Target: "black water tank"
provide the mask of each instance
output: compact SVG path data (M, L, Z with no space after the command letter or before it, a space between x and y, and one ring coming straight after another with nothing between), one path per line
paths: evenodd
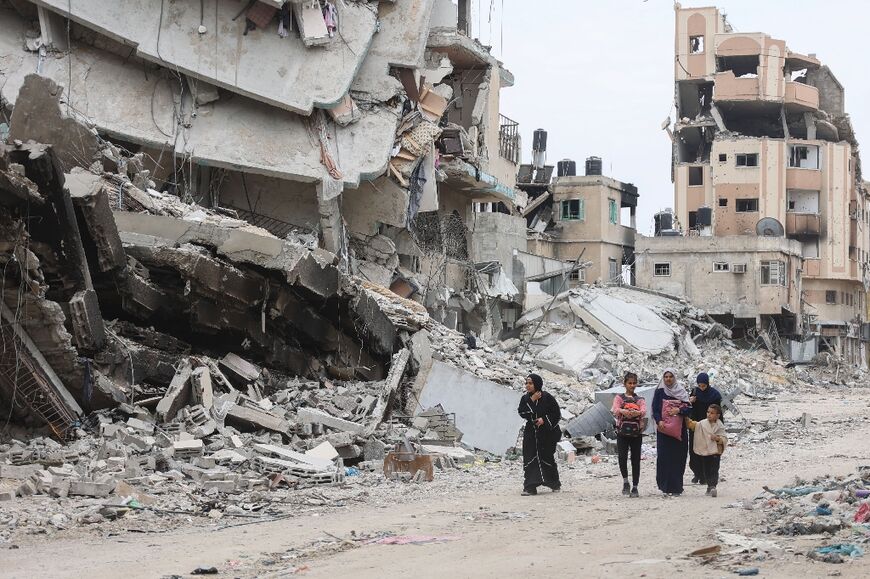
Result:
M536 129L533 134L533 151L546 151L547 143L547 132L542 129Z
M697 209L696 224L699 227L706 227L712 225L712 208L708 207L701 207Z
M673 217L671 213L667 212L659 212L654 215L654 235L658 236L662 235L662 231L673 229Z
M576 165L575 161L568 159L563 159L557 163L557 174L559 177L572 176L576 176Z
M602 158L593 156L586 159L585 173L587 176L602 175Z

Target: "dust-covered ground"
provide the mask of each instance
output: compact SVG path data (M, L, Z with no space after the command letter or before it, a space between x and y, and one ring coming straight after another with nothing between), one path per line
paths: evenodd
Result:
M654 489L654 457L642 461L641 499L624 499L614 457L604 457L599 463L582 456L574 465L562 464L563 493L520 497L521 473L519 461L481 463L455 471L440 471L432 483L395 483L373 474L348 478L345 486L301 491L284 504L273 504L259 513L260 518L224 516L218 520L165 513L133 512L108 524L85 526L44 525L16 529L0 547L0 577L64 577L115 578L187 576L198 567L214 567L224 577L279 577L303 574L308 577L457 576L503 577L562 574L580 577L615 577L728 576L755 566L762 577L865 577L870 575L870 555L843 558L841 565L809 559L807 553L820 546L845 543L865 548L870 529L859 524L831 533L791 536L776 534L791 521L818 521L806 513L816 507L818 496L782 500L761 488L795 487L795 476L809 482L816 477L848 477L870 462L864 443L870 435L870 400L863 389L816 389L802 393L784 391L771 401L740 399L742 411L753 424L752 431L741 434L724 455L718 499L704 496L705 487L688 484L683 497L665 498ZM14 508L44 509L50 518L55 499L39 496L17 501ZM858 505L832 499L833 519L850 520ZM689 555L699 548L718 546L718 552L706 557ZM13 506L0 503L7 525ZM806 429L799 423L804 412L813 417Z

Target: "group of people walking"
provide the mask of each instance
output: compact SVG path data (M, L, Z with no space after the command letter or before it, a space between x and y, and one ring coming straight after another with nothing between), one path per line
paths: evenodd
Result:
M690 392L678 381L675 370L664 369L654 395L650 411L656 428L656 482L659 490L667 496L680 496L684 489L684 477L687 461L693 474L692 483L706 485L708 496L717 496L721 456L727 444L726 432L722 420L721 393L711 386L708 374L698 373L695 386ZM562 437L560 408L554 397L543 390L543 379L535 373L526 378L526 392L520 402L518 413L525 421L523 440L524 481L523 495L535 495L539 486L547 486L555 492L561 488L555 457L557 444ZM622 493L632 498L639 497L639 490L642 442L649 415L645 399L636 394L638 376L629 371L624 378L624 392L615 396L611 410L616 422L618 464L623 480ZM629 461L631 466L631 479L629 479Z

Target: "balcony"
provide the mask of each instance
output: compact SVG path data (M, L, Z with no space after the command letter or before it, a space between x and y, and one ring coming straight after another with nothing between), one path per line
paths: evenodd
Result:
M518 127L518 123L508 118L503 115L499 115L499 155L504 159L514 164L519 164L521 151L520 138Z
M791 105L795 108L811 111L819 109L819 93L817 88L803 83L788 81L785 84L785 105Z
M820 217L818 213L808 213L788 212L786 215L786 235L789 237L811 237L820 235Z
M754 101L759 100L760 96L759 87L759 81L757 77L735 77L734 73L730 71L715 74L714 79L715 82L713 100L718 102L729 101Z

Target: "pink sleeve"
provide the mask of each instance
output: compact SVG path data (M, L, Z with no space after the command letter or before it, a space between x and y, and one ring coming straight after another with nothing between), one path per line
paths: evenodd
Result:
M638 401L638 405L640 409L641 417L646 417L646 403L644 398L639 396Z
M611 412L615 417L618 417L618 410L622 408L622 396L616 395L613 400Z

